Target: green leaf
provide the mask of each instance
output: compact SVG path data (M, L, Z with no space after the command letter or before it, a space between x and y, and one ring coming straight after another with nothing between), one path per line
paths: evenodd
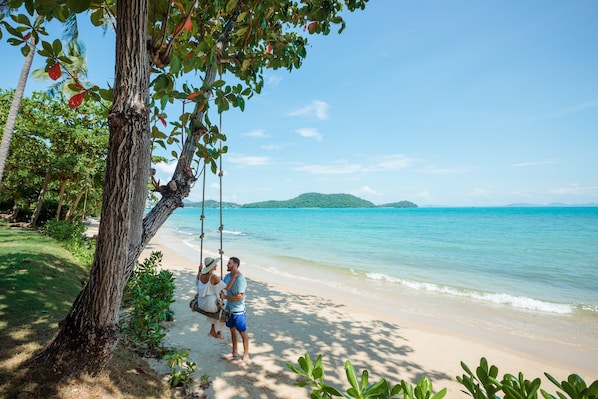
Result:
M438 392L431 397L431 399L441 399L445 396L447 392L447 388L444 388Z
M345 370L348 381L353 388L358 389L358 383L356 374L355 370L353 366L349 360L348 359L345 363Z
M60 40L56 38L52 44L52 49L55 55L59 55L62 51L62 44Z
M30 21L28 17L27 16L23 14L20 14L13 18L17 23L25 25L29 27L31 27L32 26Z
M232 13L237 6L238 2L238 0L229 0L229 2L227 4L226 9L227 13Z
M68 0L67 4L72 12L76 13L80 13L89 9L91 2L91 0Z
M21 53L26 57L27 57L31 50L30 46L26 45L22 47L21 48Z

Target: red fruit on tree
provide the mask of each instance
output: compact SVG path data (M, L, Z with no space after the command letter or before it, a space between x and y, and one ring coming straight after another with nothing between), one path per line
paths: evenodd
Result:
M56 80L60 78L61 76L61 71L60 64L58 63L56 63L49 68L48 72L49 76L52 80Z
M315 30L317 26L317 21L314 21L310 23L308 27L309 33L314 33Z
M167 123L165 119L161 117L159 119L162 124L166 127L167 125Z
M187 18L187 19L185 23L184 27L187 31L191 31L192 29L192 22L190 18Z
M69 108L73 109L76 108L81 105L83 101L86 94L86 90L73 96L69 99L68 104Z

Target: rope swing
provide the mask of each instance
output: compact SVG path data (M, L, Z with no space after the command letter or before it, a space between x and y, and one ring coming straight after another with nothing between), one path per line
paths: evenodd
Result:
M219 181L219 216L220 220L219 231L219 238L220 246L218 250L220 258L220 278L223 279L223 257L224 253L223 246L223 232L224 228L223 223L223 195L222 184L223 180L222 157L222 140L220 137L219 142L219 169L218 173ZM205 213L205 200L206 178L206 166L207 162L204 158L204 162L201 173L203 174L202 185L202 208L200 219L201 224L200 239L200 263L203 263L203 247L205 235L204 229ZM190 303L190 307L192 311L197 312L216 320L225 321L229 313L224 309L224 305L218 297L218 304L219 310L216 312L206 312L197 306L197 298L194 298ZM219 116L219 131L222 132L222 114L220 111Z

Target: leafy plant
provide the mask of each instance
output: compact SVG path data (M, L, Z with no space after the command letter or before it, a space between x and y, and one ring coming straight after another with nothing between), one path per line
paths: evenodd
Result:
M187 360L189 355L189 350L183 350L181 351L175 351L165 356L164 359L167 360L167 364L171 371L169 379L169 384L173 387L183 386L186 390L192 381L191 376L195 370L196 363Z
M162 341L166 334L161 326L162 322L172 318L172 311L169 305L174 302L174 291L175 287L173 274L167 270L157 271L163 256L161 252L152 252L149 258L145 259L143 263L137 263L136 269L127 283L123 296L123 304L131 308L123 319L122 328L126 340L131 344L154 355L161 356L164 351Z
M594 381L588 388L585 382L578 374L570 374L567 380L560 383L553 377L549 374L545 373L546 377L555 385L566 393L568 396L560 392L556 392L560 399L567 399L567 397L573 399L598 399L598 380ZM554 396L541 389L542 396L546 399L558 399Z
M84 224L80 222L73 223L61 220L50 219L43 225L42 230L45 234L61 242L64 247L80 261L81 261L88 266L92 266L95 249L95 241L93 240L86 239L83 234L86 228Z
M519 372L516 378L513 374L505 374L499 382L498 377L499 371L497 367L489 364L485 358L481 358L480 364L473 373L465 363L460 362L465 374L456 377L457 381L466 388L468 394L475 399L532 399L538 399L538 390L545 399L598 399L598 380L587 386L584 380L577 374L571 374L566 381L559 382L549 374L545 373L546 377L564 392L557 392L557 397L540 388L541 382L540 378L529 380L524 377L523 373ZM415 387L404 380L393 386L384 379L374 384L368 385L368 370L363 370L360 381L350 361L345 361L345 370L350 387L344 394L337 388L324 383L324 369L322 365L322 355L318 356L314 363L307 354L298 359L299 367L290 363L286 364L289 369L304 378L295 385L312 388L311 399L339 397L361 399L389 399L393 398L412 399L442 399L447 393L446 387L434 394L431 380L425 376L421 378Z
M456 376L457 381L464 386L474 399L496 399L496 393L502 389L501 383L496 378L498 374L498 368L495 366L488 367L488 363L486 359L482 358L479 365L476 369L475 375L464 362L461 362L461 366L466 373L462 376Z
M46 222L43 227L42 231L49 236L59 241L67 241L74 238L81 236L85 230L85 226L81 222L74 223L70 223L66 221L60 220L51 219Z
M354 367L348 359L344 366L347 379L351 387L346 390L346 394L342 392L337 388L324 383L324 369L322 365L322 355L319 355L313 364L308 353L305 356L298 359L299 368L292 364L286 363L287 367L304 378L295 385L302 386L311 386L313 389L311 393L311 399L338 397L361 399L381 399L400 398L402 393L403 399L442 399L446 393L446 388L434 394L431 380L425 376L419 381L415 387L403 380L400 383L393 386L387 381L383 379L378 382L373 384L369 384L369 371L363 370L360 381Z

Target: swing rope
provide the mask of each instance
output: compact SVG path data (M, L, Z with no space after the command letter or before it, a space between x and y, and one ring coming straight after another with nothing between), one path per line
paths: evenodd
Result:
M203 243L205 234L204 231L205 209L205 196L206 174L206 164L204 160L204 164L202 170L203 177L202 192L202 207L200 219L201 223L200 244L200 262L203 266Z
M219 178L219 206L220 224L219 228L220 240L220 246L219 250L220 260L220 278L223 279L223 257L224 253L223 246L223 232L224 228L223 223L223 196L222 183L223 179L222 156L222 139L219 139L219 170L218 174ZM192 311L198 312L213 319L225 321L229 313L224 308L224 304L220 298L217 298L219 309L217 312L211 313L203 310L197 306L197 299L193 299L190 303L190 307ZM202 170L203 175L202 184L202 210L200 218L201 222L200 245L200 263L203 263L203 243L205 235L204 231L205 211L205 199L206 177L206 163L205 159ZM222 114L220 111L219 116L219 132L222 133Z
M223 248L223 232L224 228L223 223L223 200L222 202L223 195L222 184L223 178L222 157L222 139L219 139L219 170L218 174L219 178L219 204L220 224L219 228L220 236L220 245L219 252L221 263L220 268L221 280L223 277L223 257L224 253ZM222 114L220 111L219 116L219 131L222 135Z

